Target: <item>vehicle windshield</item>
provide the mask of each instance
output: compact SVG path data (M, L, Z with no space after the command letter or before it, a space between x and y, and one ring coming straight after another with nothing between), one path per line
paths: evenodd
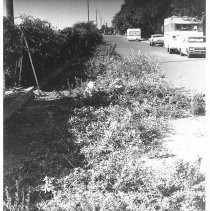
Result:
M206 38L204 37L190 37L189 39L188 37L188 42L191 43L205 43L206 42Z
M139 36L140 34L140 32L138 31L130 31L129 34L129 36Z
M163 37L163 35L154 35L151 37Z
M175 30L178 31L196 31L201 32L203 31L203 27L202 24L175 24Z

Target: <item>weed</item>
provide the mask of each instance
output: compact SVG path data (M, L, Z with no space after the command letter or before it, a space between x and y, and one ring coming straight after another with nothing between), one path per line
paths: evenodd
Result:
M19 189L19 184L17 180L16 179L16 184L14 188L16 189L15 191L13 190L10 191L13 192L13 196L9 193L9 189L6 185L5 192L4 209L6 211L29 211L31 207L30 204L30 186L29 189L27 191Z
M64 161L60 158L61 152L65 151L66 161L70 160L73 164L65 176L55 177L45 177L44 185L41 189L44 200L35 205L44 210L105 210L149 210L204 210L204 177L199 171L199 162L193 166L183 162L177 163L176 168L167 175L163 169L153 170L142 163L143 156L155 148L157 141L163 137L168 128L168 119L187 116L191 106L190 99L183 90L172 88L161 73L158 61L141 54L131 56L125 59L115 56L110 47L106 45L96 49L101 53L87 63L89 78L94 80L94 91L89 95L84 94L88 82L78 81L77 87L71 90L71 96L74 100L74 106L71 113L67 117L69 123L65 122L70 138L60 136L58 140L52 142L54 152L49 157L57 162L49 162L55 169L62 171ZM71 154L82 154L82 162L78 165L74 165L77 161L75 156L71 159ZM74 153L69 149L71 145L75 146Z
M191 105L192 107L192 113L196 115L205 115L206 109L205 110L206 105L205 100L205 95L201 93L197 93L195 94L194 94Z

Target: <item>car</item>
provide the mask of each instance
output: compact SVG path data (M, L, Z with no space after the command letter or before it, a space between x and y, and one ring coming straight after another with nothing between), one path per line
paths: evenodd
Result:
M164 45L164 35L162 34L155 34L150 36L152 37L149 39L149 45L151 46L155 46L153 45L158 44L162 46Z
M190 36L188 37L187 37L183 40L182 45L180 49L180 56L187 55L189 59L191 57L194 55L201 55L205 56L206 54L206 37L204 36Z

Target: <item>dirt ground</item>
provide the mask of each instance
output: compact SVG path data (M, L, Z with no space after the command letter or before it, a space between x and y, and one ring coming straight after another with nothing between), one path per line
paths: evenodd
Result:
M70 153L66 150L73 150L73 143L69 144L69 148L65 147L66 143L62 143L64 138L68 140L68 135L69 137L67 126L68 119L72 111L72 107L73 103L72 98L65 98L65 94L68 95L68 92L60 94L57 92L43 92L41 96L37 96L31 101L27 102L25 106L9 119L4 122L4 143L3 147L4 157L4 182L8 185L13 184L17 180L30 180L29 183L33 185L35 180L38 178L44 178L45 174L57 175L61 173L60 168L64 170L69 169L69 164L65 161L68 159L65 155ZM51 158L57 158L54 160Z
M193 164L201 158L201 166L200 171L205 174L207 173L208 154L207 149L208 149L207 134L207 116L193 116L195 117L183 118L179 119L171 120L170 124L173 131L166 136L163 140L161 140L164 149L168 154L168 156L157 158L152 159L148 157L144 158L144 163L154 169L157 170L166 172L172 168L174 168L175 164L180 161L188 162L189 164Z

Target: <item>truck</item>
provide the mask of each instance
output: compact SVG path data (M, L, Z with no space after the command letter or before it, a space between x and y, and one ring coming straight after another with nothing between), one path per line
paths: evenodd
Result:
M187 37L192 36L202 36L203 34L203 22L197 18L185 16L181 17L175 16L173 16L168 18L164 19L164 46L170 54L177 52L175 51L180 51L183 40Z
M132 40L139 41L141 40L141 29L139 28L134 28L132 29L127 29L127 40L130 41Z

